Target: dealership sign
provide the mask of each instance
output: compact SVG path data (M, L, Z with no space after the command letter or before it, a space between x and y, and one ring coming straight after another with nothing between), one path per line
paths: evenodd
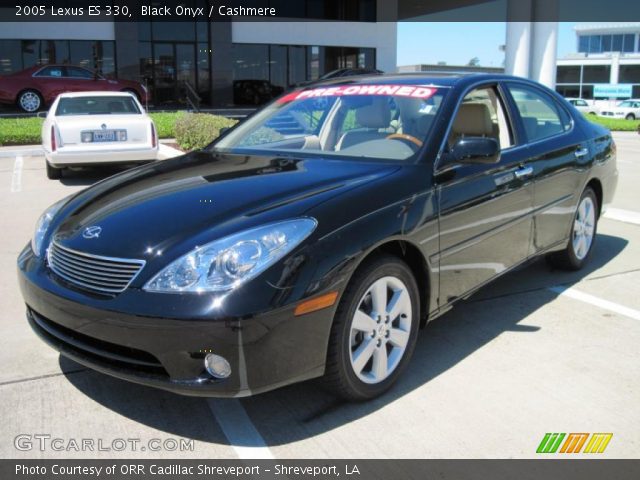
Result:
M632 95L632 84L595 84L594 87L594 91L593 96L603 98L601 97L610 98L630 98Z

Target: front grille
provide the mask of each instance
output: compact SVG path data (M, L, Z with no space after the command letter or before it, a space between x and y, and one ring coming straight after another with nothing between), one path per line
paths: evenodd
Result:
M145 260L126 259L93 255L76 251L60 245L53 240L47 251L47 258L50 269L63 279L81 288L103 293L113 294L122 292L127 288L145 264Z

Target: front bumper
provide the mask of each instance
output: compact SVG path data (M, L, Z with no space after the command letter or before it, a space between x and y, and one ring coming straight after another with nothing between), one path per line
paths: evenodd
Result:
M293 316L294 305L243 315L218 312L209 316L201 314L206 305L211 305L211 297L201 295L155 294L132 288L112 298L97 296L76 290L49 271L27 246L18 259L19 285L27 307L27 318L34 331L47 343L65 356L92 369L126 380L187 395L224 397L247 396L322 375L324 371L327 345L334 309L330 308L298 317ZM204 356L209 351L227 358L232 368L232 375L224 380L214 379L204 370ZM157 315L162 310L166 315Z

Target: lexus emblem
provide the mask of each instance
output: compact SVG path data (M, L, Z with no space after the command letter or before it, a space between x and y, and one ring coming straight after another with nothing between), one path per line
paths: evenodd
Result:
M82 234L84 238L88 239L92 239L97 238L99 237L102 230L103 229L99 226L90 226L86 228L85 228Z
M106 124L102 124L101 127L103 130L107 128L107 125Z

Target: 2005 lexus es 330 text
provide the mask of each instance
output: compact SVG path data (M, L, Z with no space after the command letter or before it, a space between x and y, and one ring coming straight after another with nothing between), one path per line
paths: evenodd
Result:
M617 184L616 148L608 131L589 122L557 94L533 82L506 76L473 75L460 77L390 76L354 77L313 84L280 97L200 151L122 172L51 206L37 222L35 234L18 259L20 285L27 307L28 321L42 339L74 361L116 377L189 395L241 396L324 375L327 385L347 399L366 399L380 394L392 385L409 363L420 327L496 277L537 256L547 255L555 265L578 270L588 261L594 245L598 220Z

